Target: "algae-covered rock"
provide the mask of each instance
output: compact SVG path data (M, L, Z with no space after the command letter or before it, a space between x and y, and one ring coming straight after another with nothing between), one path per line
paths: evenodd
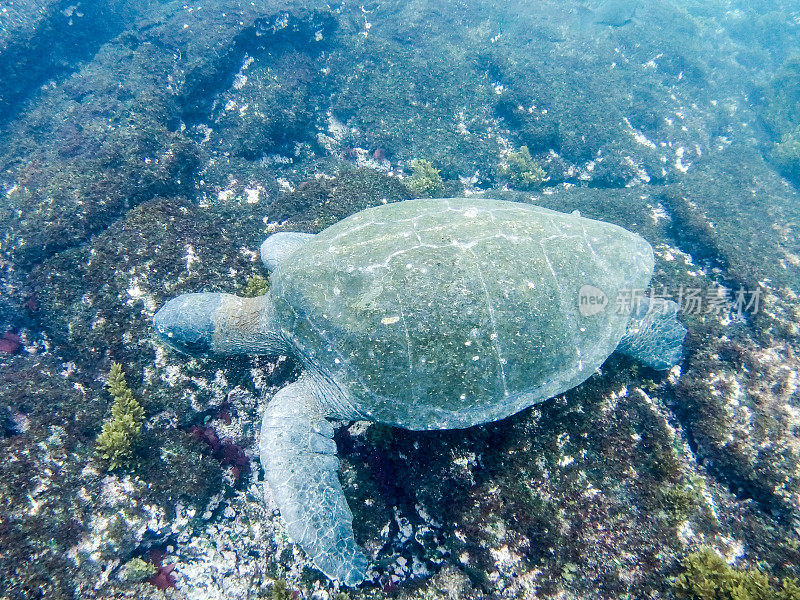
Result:
M796 183L800 183L800 126L793 130L783 134L779 142L774 145L770 157L772 161L780 172L786 177Z
M779 139L800 125L800 57L792 56L784 62L770 79L766 87L764 100L761 109L761 116L766 122L774 136Z
M152 6L145 0L124 1L109 5L103 2L83 2L80 7L73 5L67 6L55 0L37 0L17 3L0 15L0 78L4 83L0 96L0 122L4 122L18 112L22 103L40 87L55 77L74 70L80 63L93 55L102 44L126 29Z
M83 247L63 253L47 261L32 273L30 280L39 291L40 323L49 336L56 340L75 361L90 368L96 368L112 356L124 364L131 381L141 380L143 386L136 394L149 414L176 402L181 406L204 406L207 402L221 404L225 393L215 381L238 381L237 365L220 365L219 373L201 377L200 365L186 365L182 370L167 377L168 361L158 354L157 364L152 364L155 351L148 320L171 290L202 284L209 288L235 290L245 273L251 273L256 257L254 253L263 234L263 213L256 207L234 201L203 209L183 200L159 199L142 204L94 241L91 248ZM161 376L172 382L165 386ZM230 233L234 227L238 235Z
M217 10L195 11L189 24L181 7L157 3L148 7L146 18L108 41L83 66L78 64L82 54L76 53L73 74L43 90L4 132L0 165L0 178L8 195L0 210L0 224L6 233L0 252L16 265L28 269L55 253L73 247L106 228L132 206L159 196L195 197L201 168L200 145L186 129L208 113L220 81L231 82L233 65L244 61L248 53L263 53L268 46L274 50L294 35L306 42L328 28L313 2L286 14L284 4L251 5L233 0L222 0ZM247 116L247 127L227 136L224 151L256 159L282 141L291 146L299 127L298 141L312 135L307 125L310 118L302 109L302 93L294 103L287 87L277 86L273 100L261 107L253 105ZM119 27L130 2L116 8L104 23L110 32ZM97 8L91 3L81 11L63 9L70 13L92 15ZM141 6L134 2L133 13Z
M48 356L17 356L11 363L0 366L0 383L5 391L4 401L25 424L24 430L0 437L0 446L6 458L0 467L0 514L9 527L0 532L5 553L0 558L0 569L4 582L4 592L11 598L29 598L33 589L56 599L91 593L104 573L129 557L134 550L165 538L186 535L192 516L205 510L206 504L222 487L222 474L218 459L205 455L191 436L183 432L155 427L141 432L138 458L142 459L126 473L103 474L94 458L94 441L107 410L108 396L101 383L71 362Z
M271 206L269 212L269 221L277 223L291 222L295 228L310 232L315 232L365 208L409 198L408 190L399 179L368 168L347 168L337 172L335 176L309 180L299 185L295 190L279 196Z

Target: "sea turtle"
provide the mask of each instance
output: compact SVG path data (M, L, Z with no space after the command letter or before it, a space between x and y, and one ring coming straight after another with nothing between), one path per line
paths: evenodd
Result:
M367 420L415 430L464 428L501 419L576 386L593 374L616 348L661 370L679 362L685 330L676 319L677 305L668 301L657 311L646 301L628 302L649 285L654 263L652 247L641 237L615 225L522 203L472 198L406 200L363 210L314 235L286 232L272 234L261 246L261 259L272 274L267 294L253 299L218 293L185 294L168 302L154 317L155 329L168 344L187 353L293 355L303 367L302 376L276 393L264 411L259 449L266 478L289 534L329 578L354 586L363 580L369 563L353 539L352 516L337 477L338 460L330 420Z

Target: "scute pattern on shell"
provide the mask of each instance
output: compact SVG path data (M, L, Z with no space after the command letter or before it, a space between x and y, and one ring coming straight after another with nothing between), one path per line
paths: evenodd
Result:
M620 291L647 287L652 273L653 253L645 239L614 225L521 203L483 199L409 200L362 211L324 230L294 254L272 275L272 292L282 329L305 362L331 378L350 395L358 412L369 419L415 429L457 428L497 420L577 385L591 375L616 348L630 317L614 310ZM605 291L609 305L603 313L585 317L578 312L578 290L587 284Z

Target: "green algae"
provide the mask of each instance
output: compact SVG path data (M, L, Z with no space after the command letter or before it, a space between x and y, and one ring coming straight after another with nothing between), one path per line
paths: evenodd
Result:
M114 398L114 403L112 407L112 417L103 424L102 430L96 441L96 454L107 463L111 470L130 465L133 459L133 450L140 434L145 415L143 408L134 397L126 381L120 363L113 363L109 375L107 386L109 391Z
M533 159L527 146L522 146L519 151L510 153L507 158L508 164L504 169L504 171L512 185L519 189L535 189L541 187L547 176L545 170Z
M289 589L287 582L282 579L276 580L271 589L271 593L269 597L273 600L293 600L293 591Z
M269 281L267 277L259 274L251 274L248 278L245 287L241 292L241 296L249 298L257 297L265 294L269 289Z
M415 197L431 197L444 190L444 184L439 170L435 168L431 162L423 159L416 159L411 162L412 176L406 181L406 185Z
M761 112L761 117L772 135L775 142L769 154L769 159L779 172L797 185L800 184L800 56L793 56L783 64L766 87L764 105Z
M755 568L734 569L711 548L704 547L684 557L683 572L674 580L673 589L678 597L694 600L800 600L800 588L796 579L786 578L777 585L771 583L769 575Z
M146 561L139 557L134 557L125 565L123 574L124 580L131 582L138 582L149 578L156 574L159 570L151 563Z

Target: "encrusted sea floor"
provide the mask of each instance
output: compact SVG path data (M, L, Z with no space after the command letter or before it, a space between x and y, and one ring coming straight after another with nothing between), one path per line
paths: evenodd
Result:
M489 3L446 0L359 2L200 2L19 0L0 9L0 541L0 598L174 598L179 599L332 598L671 598L683 592L675 582L697 552L713 549L735 570L763 573L774 590L800 573L800 63L793 55L800 30L800 11L786 0L761 8L739 0L627 2L612 0ZM153 336L151 317L167 299L189 291L243 292L263 270L256 251L268 232L286 230L315 232L362 208L419 196L480 195L532 203L615 223L643 235L656 249L655 286L666 291L700 290L704 305L680 316L688 331L683 364L659 373L615 354L585 384L500 422L465 430L413 432L365 422L341 423L336 435L344 490L354 514L356 535L373 564L365 584L341 590L325 578L286 536L273 502L264 497L256 441L261 411L278 389L297 376L299 367L287 358L190 359L163 346ZM95 450L113 400L105 385L113 363L119 363L146 419L130 462L114 470ZM758 307L713 306L708 294L720 288L757 295Z

